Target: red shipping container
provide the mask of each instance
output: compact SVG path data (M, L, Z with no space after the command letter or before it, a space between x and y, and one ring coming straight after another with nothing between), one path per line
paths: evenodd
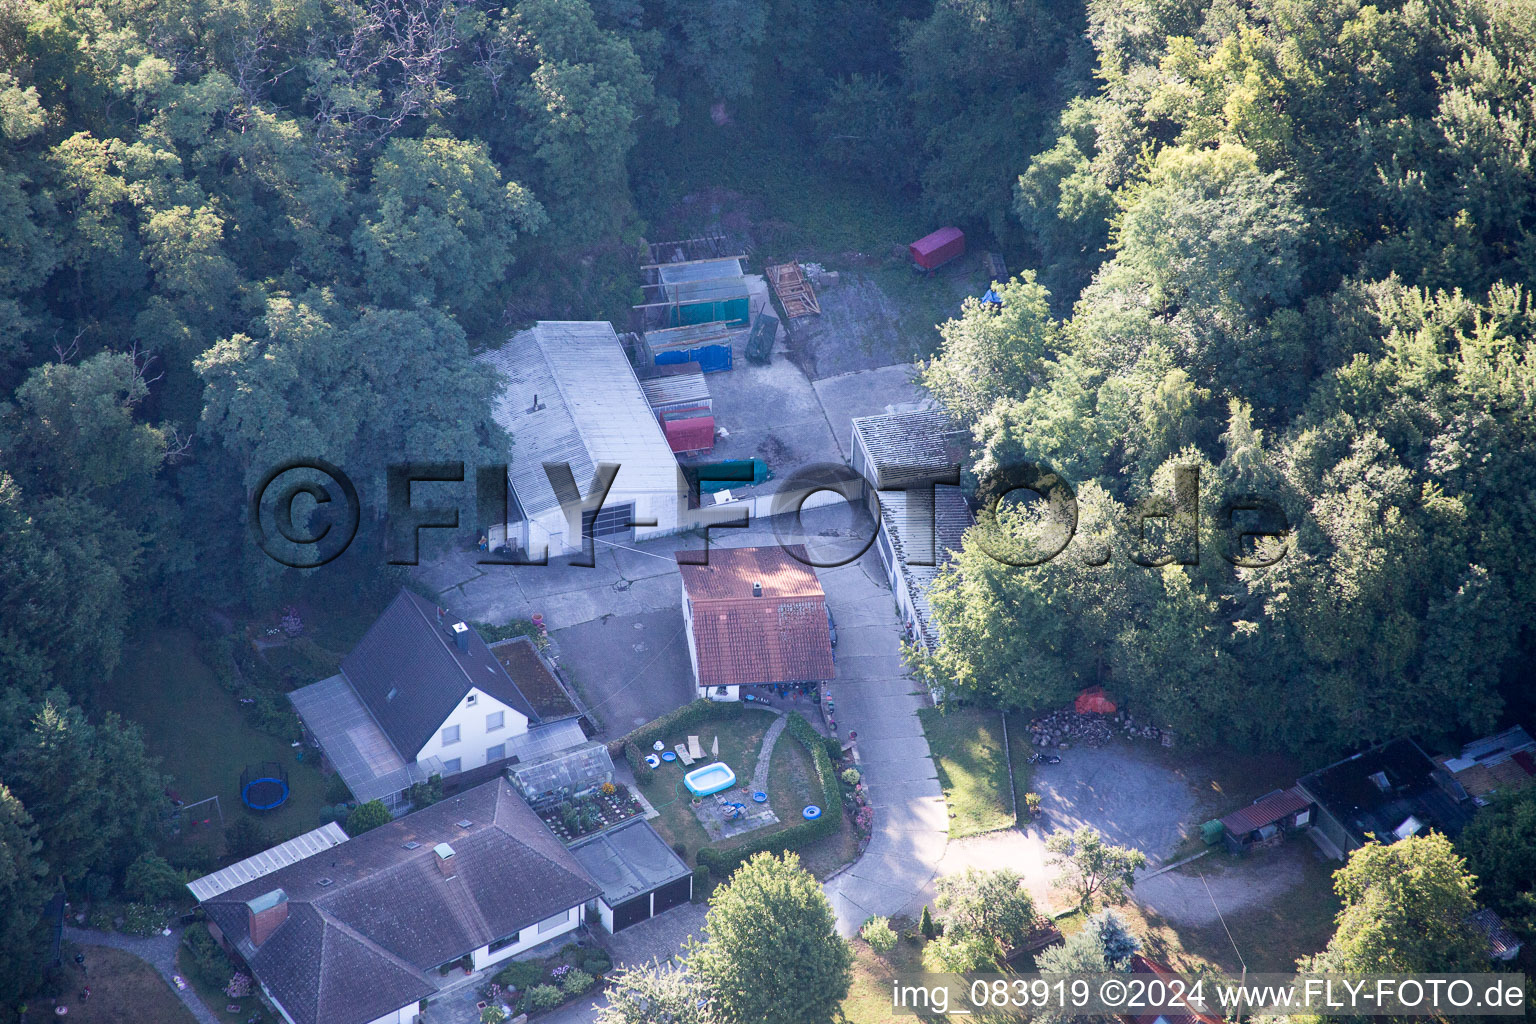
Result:
M965 253L965 235L956 227L944 227L910 244L908 248L913 259L918 266L927 270L933 270Z
M714 420L712 416L695 416L684 418L663 420L663 428L671 450L675 453L706 451L711 450L714 444Z

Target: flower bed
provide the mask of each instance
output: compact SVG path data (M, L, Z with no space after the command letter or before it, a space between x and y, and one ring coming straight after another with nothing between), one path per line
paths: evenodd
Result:
M641 814L643 809L624 784L606 783L596 791L586 796L575 798L538 812L540 817L563 841L570 843L584 836L605 830Z

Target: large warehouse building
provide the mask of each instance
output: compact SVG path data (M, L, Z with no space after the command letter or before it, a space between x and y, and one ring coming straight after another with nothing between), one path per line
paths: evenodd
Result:
M599 463L618 464L619 470L600 512L586 515L598 540L625 541L680 531L687 514L687 499L674 454L609 322L543 321L513 337L504 347L479 357L498 371L505 384L492 409L495 420L516 439L508 461L509 492L507 524L492 524L487 531L491 548L504 544L538 559L546 550L551 557L582 551L582 531L568 520L544 464L568 464L576 488L588 495Z

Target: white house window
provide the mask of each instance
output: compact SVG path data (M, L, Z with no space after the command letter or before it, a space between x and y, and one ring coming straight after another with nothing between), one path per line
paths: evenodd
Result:
M520 932L515 932L489 943L488 953L494 953L518 942L520 936Z
M505 744L500 744L487 748L486 759L487 763L499 761L505 758Z
M453 774L458 773L461 769L461 758L447 759L443 763L444 774Z
M496 711L488 714L486 717L486 731L489 732L501 729L504 725L504 712L500 711Z
M538 934L545 934L563 926L568 923L568 914L548 919L540 923L537 928Z
M445 746L455 744L460 741L460 727L456 725L444 727L441 731L441 744Z
M476 704L478 695L474 693L470 693L465 700L466 706L473 706Z

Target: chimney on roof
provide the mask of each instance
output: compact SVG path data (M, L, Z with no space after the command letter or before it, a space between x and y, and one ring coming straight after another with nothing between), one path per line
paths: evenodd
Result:
M469 628L466 622L461 621L454 624L450 630L453 636L456 647L462 653L467 653L469 649Z
M535 393L532 397L532 402L528 411L531 413L543 410L546 406L544 404L540 403L538 395Z
M752 585L752 593L754 597L761 597L763 594L763 589L761 583L758 581L754 581Z
M455 877L456 871L456 865L454 861L455 852L449 843L444 842L436 845L434 851L438 868L444 879L451 879Z
M269 938L286 919L288 914L288 897L283 889L279 888L246 902L248 917L248 931L252 945L259 947Z

